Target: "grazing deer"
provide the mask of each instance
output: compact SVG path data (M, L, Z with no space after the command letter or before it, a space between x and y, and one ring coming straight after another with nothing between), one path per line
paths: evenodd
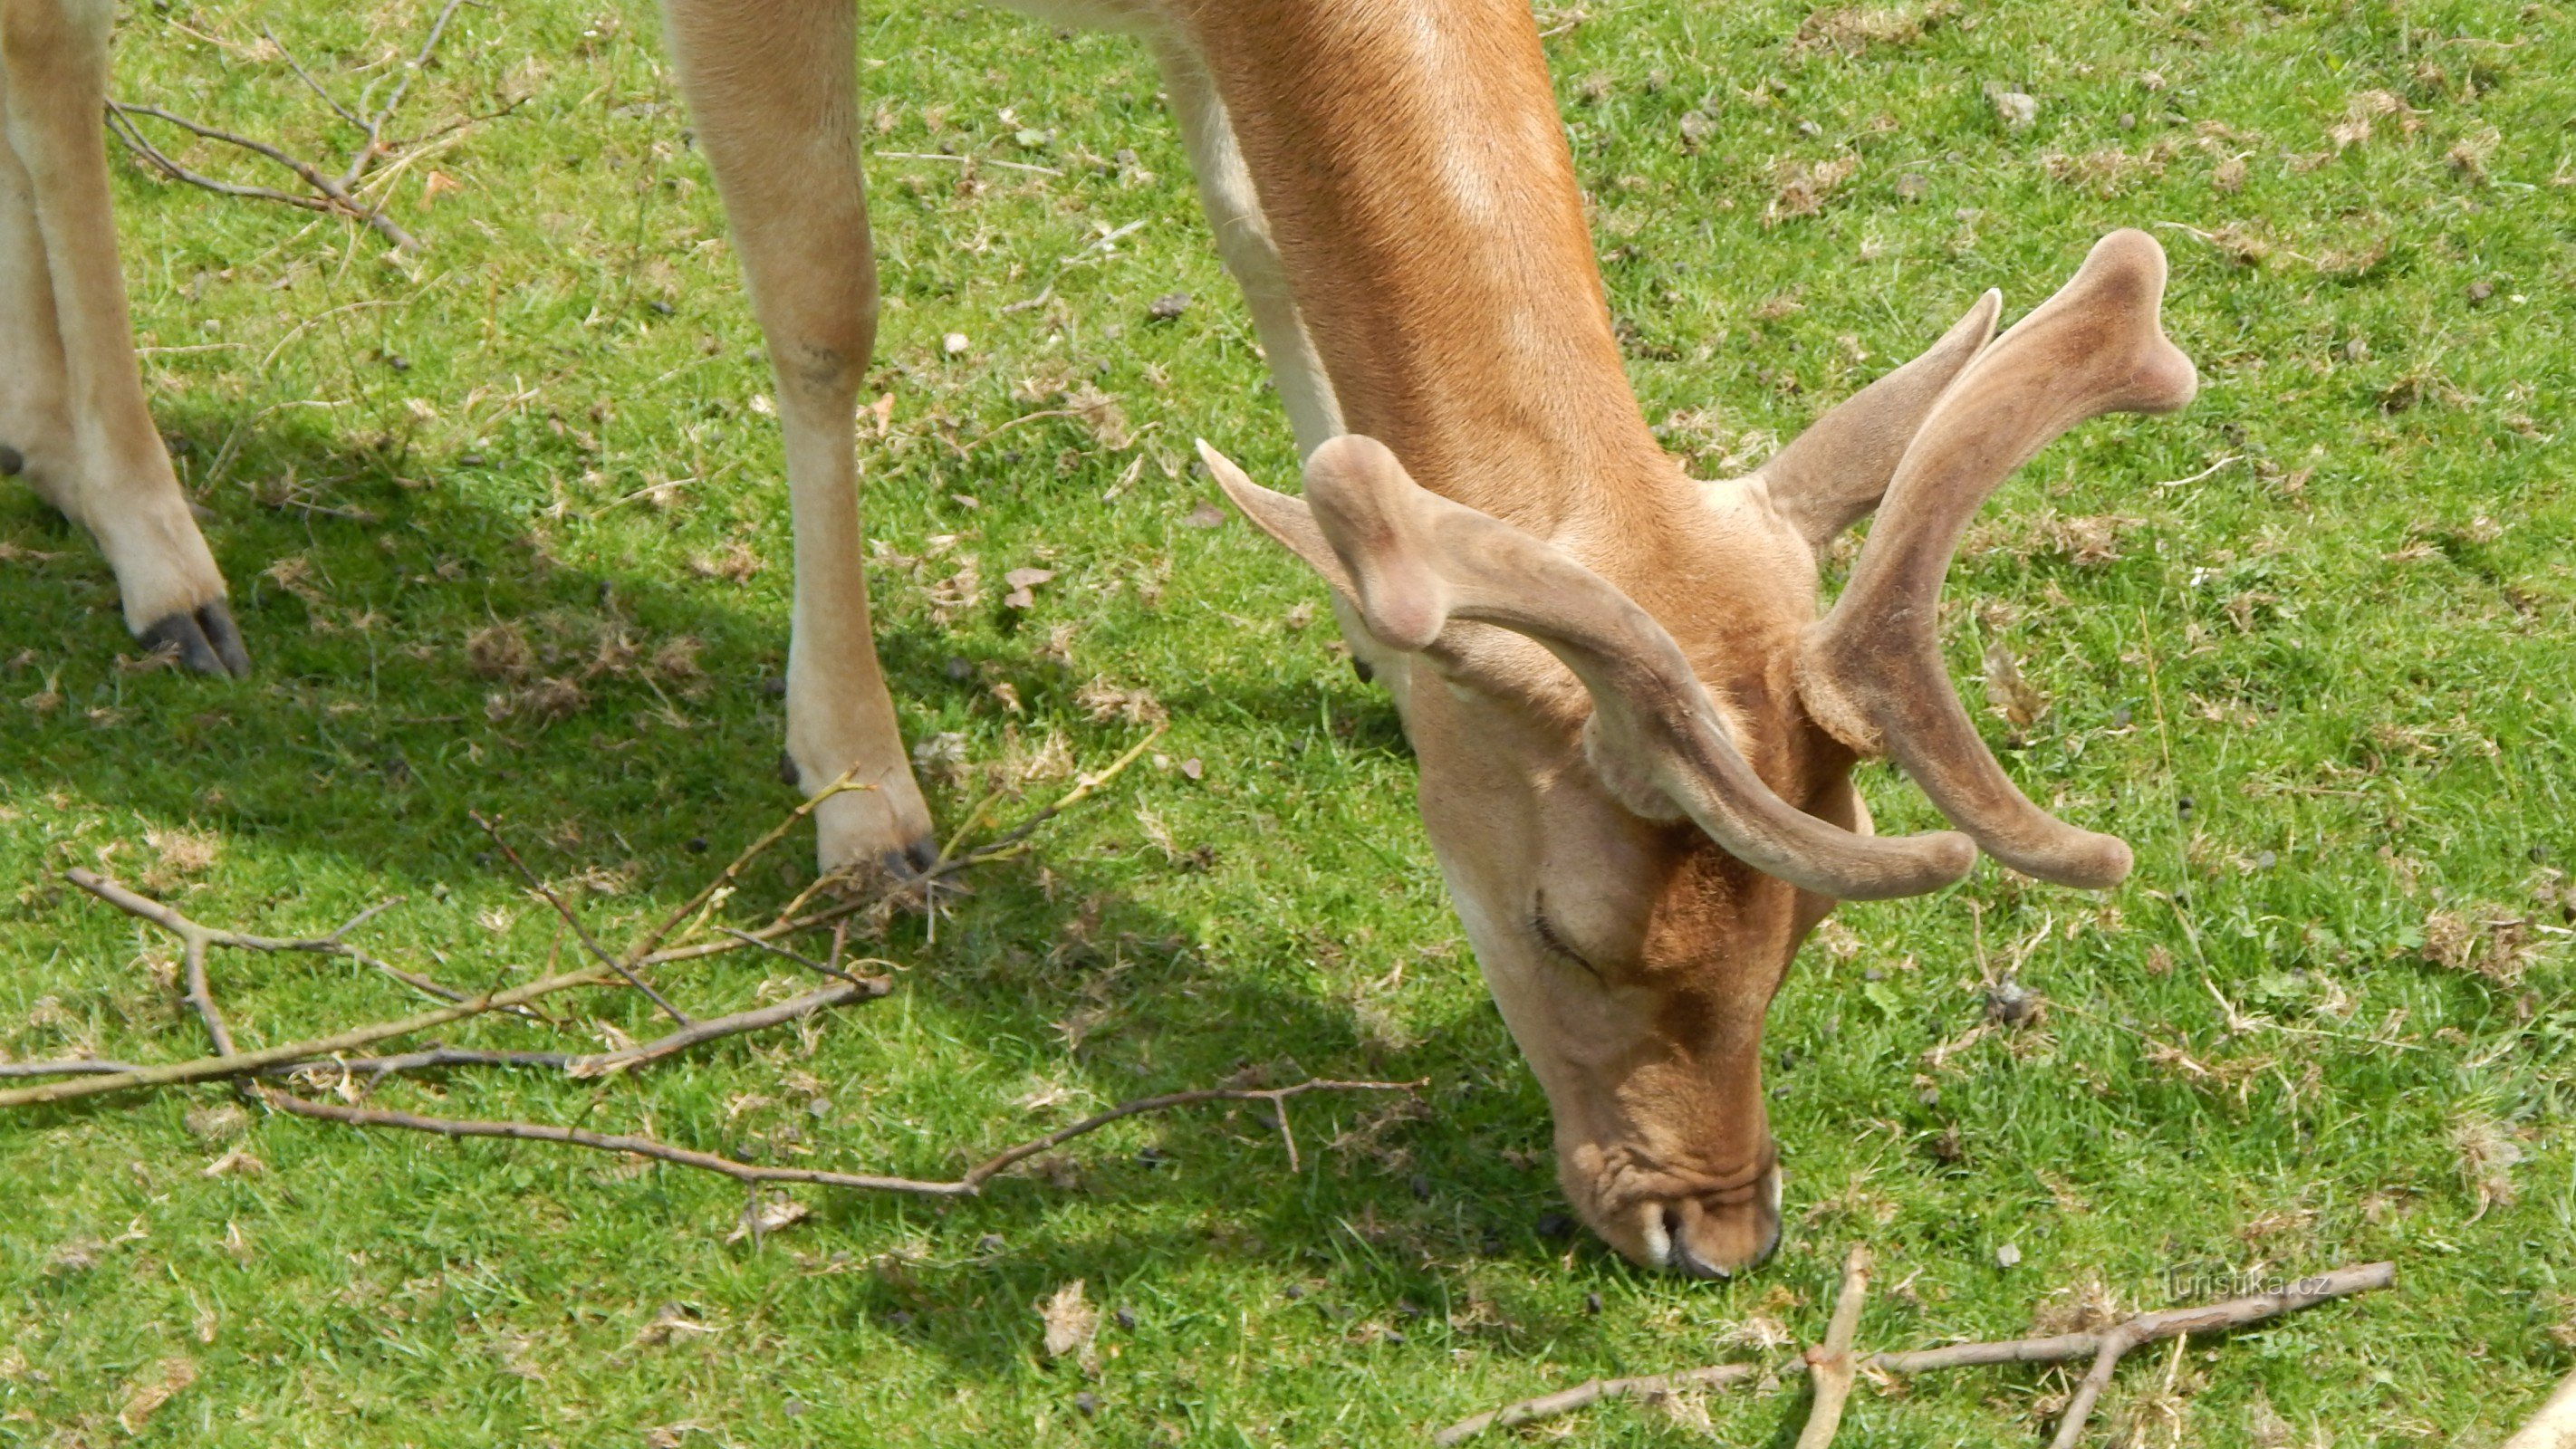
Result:
M2108 886L2130 866L2122 842L2064 825L2021 796L1983 745L1943 674L1934 626L1952 549L1983 498L2057 434L2104 411L2167 412L2192 397L2195 370L2158 330L2163 255L2138 231L2103 239L2066 287L1998 339L1991 291L1925 353L1832 411L1749 477L1694 481L1651 438L1624 376L1532 15L1519 0L1030 0L1024 9L1141 32L1157 52L1222 255L1242 286L1307 466L1302 500L1265 490L1211 449L1204 457L1236 504L1326 580L1356 659L1391 690L1418 758L1423 819L1491 990L1551 1100L1562 1185L1595 1231L1636 1262L1714 1276L1756 1264L1777 1241L1779 1178L1759 1083L1760 1023L1797 945L1836 901L1925 893L1963 877L1980 847L2018 871L2074 886ZM822 865L926 859L931 833L871 641L854 461L854 408L877 307L859 160L850 0L665 0L668 33L774 363L796 537L788 749L809 790L849 773L874 788L837 796L819 810ZM208 672L248 667L216 573L147 416L115 262L100 127L111 0L0 0L6 138L0 173L0 455L100 540L136 634ZM1857 757L1891 754L1961 831L1878 839L1847 775ZM1840 599L1818 620L1818 554L1850 524L1878 515Z

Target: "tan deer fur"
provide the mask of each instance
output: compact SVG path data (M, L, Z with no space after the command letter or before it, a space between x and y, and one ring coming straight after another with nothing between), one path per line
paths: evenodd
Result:
M2007 474L2063 429L2104 410L2165 411L2189 399L2193 369L2157 330L2162 254L2137 232L2106 238L2067 288L1997 341L1992 293L1922 357L1875 383L1746 479L1693 481L1650 437L1625 379L1534 24L1523 0L1032 0L1022 9L1143 33L1162 65L1222 253L1244 289L1307 464L1303 499L1267 491L1207 449L1228 494L1326 579L1354 653L1391 690L1420 763L1420 810L1485 977L1552 1102L1562 1185L1589 1224L1635 1261L1710 1276L1757 1263L1778 1238L1779 1177L1758 1074L1761 1020L1797 945L1837 898L1915 894L1960 878L1980 845L2020 869L2076 884L2105 885L2128 867L2125 846L2056 822L2020 796L1983 748L1941 673L1933 627L1942 573L1968 516ZM852 419L877 315L855 116L854 13L845 0L665 0L667 30L775 366L797 543L788 751L809 788L851 771L875 788L836 798L820 814L823 865L922 858L931 835L869 634ZM0 350L0 433L47 495L100 536L138 635L175 642L195 667L245 669L214 575L146 416L114 264L98 124L108 0L0 0L7 125L0 157ZM1847 773L1862 752L1898 759L1964 832L1877 839ZM1818 552L1873 509L1879 516L1837 608L1818 619Z

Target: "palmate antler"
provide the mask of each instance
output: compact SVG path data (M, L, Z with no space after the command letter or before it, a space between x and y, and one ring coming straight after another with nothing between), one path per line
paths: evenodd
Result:
M1309 458L1303 500L1263 489L1203 442L1201 453L1235 503L1356 605L1370 632L1395 649L1430 650L1453 619L1499 626L1540 642L1580 678L1594 703L1585 748L1602 780L1643 815L1692 819L1729 853L1796 886L1839 899L1874 899L1925 893L1964 877L1979 845L2013 867L2059 883L2103 887L2125 875L2131 856L2120 840L2071 828L2036 808L2009 783L1965 716L1941 666L1935 623L1942 579L1968 518L2005 477L2066 429L2107 411L2167 412L2190 400L2196 375L2156 323L2165 262L2152 238L2127 230L2101 241L2069 284L1989 346L1998 299L1990 292L1929 351L1822 418L1760 472L1781 514L1818 545L1875 508L1879 516L1842 598L1808 633L1795 672L1809 714L1855 750L1891 753L1965 836L1948 831L1896 838L1856 835L1784 802L1752 770L1670 634L1616 587L1552 544L1417 486L1388 449L1365 436L1334 438Z
M1308 460L1302 501L1262 488L1203 442L1201 452L1228 493L1251 518L1311 563L1357 605L1371 633L1400 650L1428 650L1453 619L1501 626L1543 644L1582 680L1595 704L1585 743L1592 761L1630 800L1664 799L1694 820L1728 851L1769 874L1838 899L1878 899L1924 893L1959 879L1974 865L1971 840L1950 831L1897 839L1857 835L1795 809L1769 789L1740 754L1719 718L1715 705L1666 630L1614 586L1547 542L1417 486L1383 444L1354 434L1329 441Z
M1811 629L1798 671L1801 696L1818 722L1856 748L1884 747L1944 814L1999 860L2030 875L2068 885L2103 888L2126 876L2132 855L2120 839L2068 826L2032 804L2006 777L1959 704L1941 662L1936 626L1941 585L1965 526L1988 495L2046 444L2083 421L2110 412L2163 413L2183 407L2197 391L2194 365L2161 332L2158 313L2167 267L2160 247L2143 232L2124 230L2102 239L2070 282L1970 362L1939 398L1903 453L1847 586L1830 612Z

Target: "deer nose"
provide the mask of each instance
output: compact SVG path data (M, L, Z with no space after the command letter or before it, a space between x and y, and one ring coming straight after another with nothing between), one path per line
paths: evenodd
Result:
M1698 1279L1722 1279L1758 1266L1774 1252L1780 1239L1780 1182L1776 1165L1766 1171L1749 1192L1739 1190L1646 1204L1646 1236L1650 1251L1658 1253L1660 1265Z

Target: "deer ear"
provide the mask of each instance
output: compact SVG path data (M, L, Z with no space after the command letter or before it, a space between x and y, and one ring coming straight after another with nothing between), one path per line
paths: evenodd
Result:
M1348 574L1305 500L1273 491L1258 484L1202 438L1196 448L1228 497L1253 523L1313 568L1340 596L1356 601L1358 595Z

